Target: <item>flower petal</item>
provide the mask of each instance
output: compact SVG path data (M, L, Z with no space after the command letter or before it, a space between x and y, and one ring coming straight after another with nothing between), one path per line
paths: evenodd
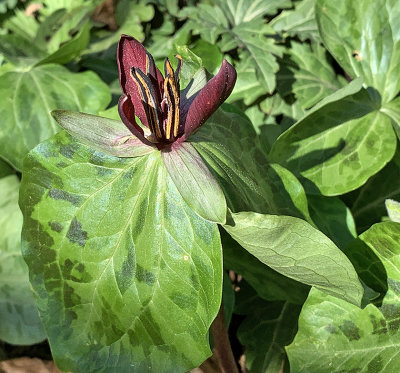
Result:
M150 153L155 150L155 147L146 145L132 134L127 127L123 125L120 121L88 114L63 110L56 110L51 112L52 115L58 123L63 128L80 142L89 146L106 154L118 157L135 157Z
M183 122L185 127L183 138L185 139L202 125L218 108L227 98L233 90L236 80L236 69L224 59L218 74L211 79L191 100L191 102L181 102L181 115L180 120L182 124Z
M148 126L145 112L138 87L130 75L131 73L131 68L134 67L146 72L146 50L140 42L131 36L121 35L117 50L117 58L119 74L119 80L123 93L130 97L135 108L136 114L144 125ZM161 73L157 67L151 63L150 64L149 75L154 85L155 91L159 97L155 97L159 101L161 98L161 92L163 84L163 78ZM151 60L153 59L149 54Z
M119 100L118 105L118 110L120 117L122 121L132 134L134 135L145 144L152 146L153 144L145 138L143 129L136 123L135 114L135 108L128 96L122 95Z

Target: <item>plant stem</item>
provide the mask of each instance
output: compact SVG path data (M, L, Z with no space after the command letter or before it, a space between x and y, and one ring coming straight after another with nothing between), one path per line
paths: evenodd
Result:
M223 304L222 303L220 309L216 317L211 326L211 331L213 338L214 342L214 346L215 352L217 356L220 369L222 373L239 373L232 351L226 326L223 308Z

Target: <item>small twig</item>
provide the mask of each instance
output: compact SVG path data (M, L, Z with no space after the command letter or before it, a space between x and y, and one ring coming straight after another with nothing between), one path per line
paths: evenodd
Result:
M229 339L228 332L226 327L224 314L223 309L222 303L220 309L216 317L211 326L211 332L213 337L214 343L214 348L217 356L220 369L222 373L239 373L232 351Z

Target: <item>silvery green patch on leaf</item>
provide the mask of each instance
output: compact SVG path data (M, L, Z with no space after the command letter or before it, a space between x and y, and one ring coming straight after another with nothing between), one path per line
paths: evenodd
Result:
M194 83L181 93L179 85L179 66L174 72L169 60L165 62L164 78L143 46L133 38L123 35L118 47L118 63L123 94L119 102L119 113L124 123L87 114L64 111L53 112L54 117L69 133L63 131L37 146L25 159L20 201L24 217L23 240L23 254L30 271L30 279L55 362L61 370L80 372L118 372L130 370L137 372L183 372L199 365L211 354L208 339L209 328L220 307L222 288L222 252L217 223L225 223L227 208L224 194L197 151L187 140L227 98L235 85L236 73L230 64L224 61L218 74L208 82ZM143 125L136 124L136 114Z

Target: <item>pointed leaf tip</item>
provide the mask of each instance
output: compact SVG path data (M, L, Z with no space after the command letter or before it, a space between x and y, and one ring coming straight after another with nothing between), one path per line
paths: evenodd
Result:
M145 144L132 134L130 130L123 125L120 121L83 113L64 110L55 110L50 113L60 126L64 128L67 132L79 141L89 146L106 154L118 157L135 157L150 153L154 150L154 147Z

